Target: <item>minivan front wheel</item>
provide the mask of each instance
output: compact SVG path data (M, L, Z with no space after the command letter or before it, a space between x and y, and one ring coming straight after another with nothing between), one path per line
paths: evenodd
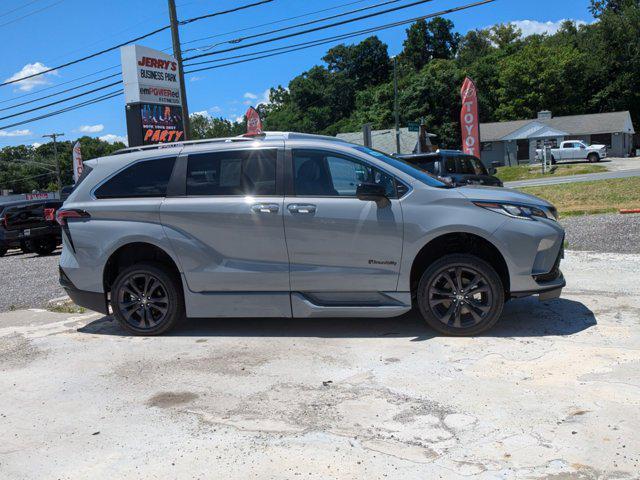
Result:
M445 256L432 264L425 270L419 283L417 295L419 309L426 322L437 331L448 335L461 336L477 335L492 328L500 317L504 303L504 289L499 276L491 265L477 257L466 254L454 254Z
M159 335L174 327L184 316L184 303L180 281L171 271L162 264L149 262L137 264L127 268L120 272L113 285L111 292L111 304L114 315L123 328L135 335Z

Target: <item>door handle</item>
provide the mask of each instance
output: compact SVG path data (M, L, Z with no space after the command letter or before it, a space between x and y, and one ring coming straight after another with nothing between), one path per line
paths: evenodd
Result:
M287 208L293 214L306 214L311 215L316 212L316 205L310 204L289 204Z
M260 204L255 204L251 206L251 211L254 213L264 214L275 213L279 212L279 205L271 203L258 203Z

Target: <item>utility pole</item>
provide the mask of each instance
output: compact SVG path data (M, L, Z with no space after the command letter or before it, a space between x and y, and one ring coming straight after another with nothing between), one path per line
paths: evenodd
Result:
M398 96L397 73L397 56L393 56L393 66L394 88L394 105L395 127L396 147L396 151L399 155L401 153L400 144L399 115L398 106Z
M53 142L54 154L55 163L56 167L56 171L58 190L58 195L61 200L61 194L62 186L61 175L60 164L57 153L57 137L64 136L64 133L53 133L51 134L43 135L43 138L52 138Z
M181 94L181 104L183 117L183 121L185 133L184 140L188 140L190 137L190 123L187 102L186 87L184 77L184 73L181 50L179 32L179 27L176 10L175 0L168 0L168 5L170 20L173 48L173 54L176 59L178 66L178 72Z

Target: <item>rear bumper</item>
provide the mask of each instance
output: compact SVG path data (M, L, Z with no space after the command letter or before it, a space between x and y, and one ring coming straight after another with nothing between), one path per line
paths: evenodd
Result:
M52 227L37 227L28 229L30 234L25 235L23 229L9 230L4 230L0 232L0 245L4 246L7 248L17 248L21 246L21 243L30 240L36 240L41 238L54 237L56 238L57 242L61 242L61 232L60 228Z
M73 302L77 305L88 309L94 311L107 315L109 314L105 294L100 292L92 292L78 289L66 275L61 267L59 267L59 282Z

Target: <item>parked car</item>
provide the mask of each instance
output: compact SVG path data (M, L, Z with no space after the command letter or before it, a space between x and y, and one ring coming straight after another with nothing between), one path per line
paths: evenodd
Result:
M0 256L4 256L9 248L21 248L24 253L34 252L40 255L46 255L52 253L61 242L61 229L55 220L55 212L62 206L62 202L53 200L46 200L42 201L21 201L0 205Z
M607 156L607 150L605 145L591 145L587 146L584 142L572 140L570 141L564 141L561 143L559 148L551 148L551 163L555 164L559 161L564 161L571 160L575 161L582 160L588 161L592 163L598 162ZM536 152L537 159L541 161L544 155L542 149L537 149Z
M391 317L404 314L416 305L427 323L440 332L453 335L476 335L489 329L499 320L505 299L536 294L545 299L559 297L565 281L558 267L563 253L564 230L556 220L556 209L545 200L513 190L476 186L451 187L409 163L374 150L328 137L294 133L267 133L260 136L198 141L124 149L113 155L85 162L85 174L56 217L63 228L63 249L60 261L60 283L77 304L108 315L109 307L124 329L133 334L154 335L168 331L183 317Z
M445 182L453 184L457 186L473 184L502 187L503 185L502 181L493 175L497 172L494 164L489 171L479 158L456 150L438 150L437 152L405 155L397 155L397 157L417 166L421 169L445 180Z

